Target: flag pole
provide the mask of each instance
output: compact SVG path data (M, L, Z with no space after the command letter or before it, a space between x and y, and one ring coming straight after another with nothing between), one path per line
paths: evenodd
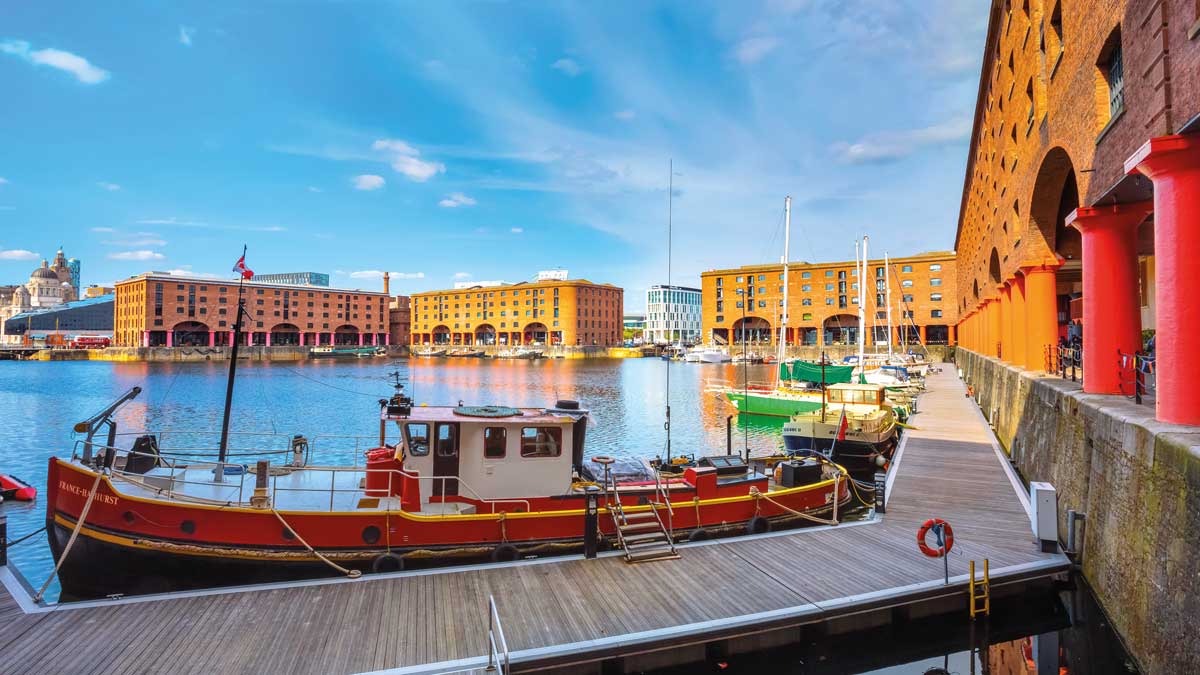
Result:
M244 273L239 273L238 299L235 317L233 342L230 357L230 361L225 398L217 465L214 476L215 482L223 482L224 468L228 450L228 437L233 391L235 379L239 344L241 337L241 323L244 310L244 303L243 288L245 277ZM244 259L246 252L245 244L242 259L244 266Z

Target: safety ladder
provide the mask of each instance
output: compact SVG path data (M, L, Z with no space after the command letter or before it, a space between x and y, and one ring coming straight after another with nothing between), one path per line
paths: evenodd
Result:
M597 457L592 460L604 466L604 486L606 498L606 508L613 521L619 546L625 553L626 563L636 563L679 558L671 532L661 515L661 510L669 511L671 507L664 493L656 488L655 500L648 502L649 509L632 512L627 512L621 501L621 496L615 479L608 468L613 459L605 457Z
M970 599L969 614L971 619L975 619L977 615L990 616L990 590L989 559L983 559L983 575L982 580L977 580L975 572L975 560L970 560L969 565L969 591Z

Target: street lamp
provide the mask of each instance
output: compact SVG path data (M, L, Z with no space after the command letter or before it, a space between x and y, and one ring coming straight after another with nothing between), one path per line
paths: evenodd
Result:
M748 295L744 289L738 288L735 293L743 298L740 302L742 311L741 328L743 384L743 401L744 411L739 409L740 412L744 412L749 416L749 412L750 403L748 395L748 361L746 347L746 304L748 300ZM747 464L749 461L749 456L750 452L748 440L749 424L748 418L743 424L744 434L745 456Z

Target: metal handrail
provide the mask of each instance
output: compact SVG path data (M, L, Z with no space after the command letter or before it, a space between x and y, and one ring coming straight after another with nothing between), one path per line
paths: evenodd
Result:
M1124 370L1131 370L1133 383L1133 398L1138 405L1143 404L1143 397L1147 392L1156 388L1156 384L1147 384L1156 378L1156 357L1150 356L1141 352L1130 354L1123 353L1118 349L1118 363L1122 374L1121 390L1124 395L1125 381Z
M510 653L500 620L497 607L493 595L489 594L489 603L488 632L489 650L487 671L491 672L498 670L503 675L507 675L511 672Z
M661 480L660 471L654 470L655 482L655 495L667 506L668 518L667 524L668 532L672 544L674 543L673 524L673 507L671 503L670 496ZM699 522L696 526L699 527Z

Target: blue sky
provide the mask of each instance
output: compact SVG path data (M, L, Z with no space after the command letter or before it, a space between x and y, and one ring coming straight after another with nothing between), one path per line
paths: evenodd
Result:
M986 22L986 3L963 1L779 0L764 2L618 2L234 2L4 3L0 8L0 173L0 284L17 282L60 245L83 261L84 283L104 283L154 268L226 276L245 243L255 271L329 271L335 285L379 289L379 270L400 273L394 292L441 288L463 279L520 281L543 269L566 266L572 275L626 287L626 310L641 309L645 286L665 282L668 159L675 161L673 282L697 284L704 269L779 260L784 194L793 196L792 260L851 259L855 235L870 234L873 252L901 255L952 246Z

